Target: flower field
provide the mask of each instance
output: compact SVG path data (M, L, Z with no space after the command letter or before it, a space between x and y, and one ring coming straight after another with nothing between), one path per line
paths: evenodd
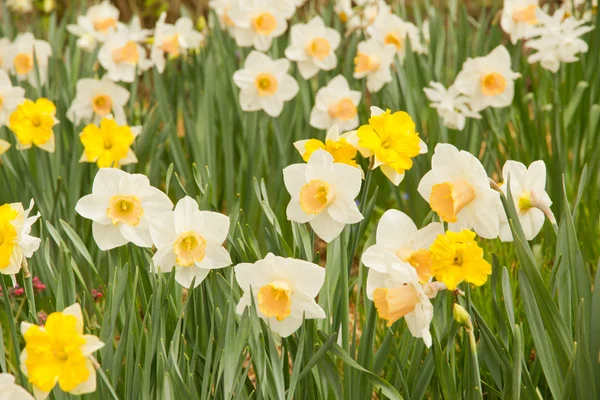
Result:
M426 0L213 0L195 3L162 1L120 2L3 0L0 4L0 368L0 400L103 399L600 399L600 78L600 40L596 0L494 0L473 2Z

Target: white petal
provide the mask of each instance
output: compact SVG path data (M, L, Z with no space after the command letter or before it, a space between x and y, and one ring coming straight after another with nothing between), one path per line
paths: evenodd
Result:
M210 270L196 267L197 266L191 266L189 267L181 267L177 269L175 277L176 281L181 285L186 288L190 288L193 280L194 280L194 288L200 285L204 279L208 276Z
M112 224L104 225L93 221L92 227L92 231L94 239L101 250L106 251L126 244L130 241L124 237L121 233L119 227Z
M341 222L337 221L330 217L328 213L323 212L309 222L315 233L323 240L328 243L332 241L340 235L344 228L345 224Z

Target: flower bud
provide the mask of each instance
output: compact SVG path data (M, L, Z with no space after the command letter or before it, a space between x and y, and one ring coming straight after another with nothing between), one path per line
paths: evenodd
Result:
M468 329L472 329L472 325L470 316L466 309L461 306L460 304L456 303L454 303L453 308L453 316L455 321Z

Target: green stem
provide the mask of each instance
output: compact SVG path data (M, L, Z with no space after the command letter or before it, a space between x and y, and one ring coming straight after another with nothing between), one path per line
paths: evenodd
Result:
M10 331L17 362L18 363L20 359L20 353L19 340L17 335L17 331L15 323L15 319L12 312L8 295L8 289L5 284L4 279L1 275L0 277L0 286L2 290L3 299L5 310L9 324ZM22 386L26 384L26 381L22 374L21 370L19 368L16 375L17 382Z

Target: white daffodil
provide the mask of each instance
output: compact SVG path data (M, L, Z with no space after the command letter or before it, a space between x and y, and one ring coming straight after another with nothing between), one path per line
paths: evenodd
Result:
M351 90L347 80L343 75L338 75L325 86L319 89L316 95L315 104L311 110L310 119L310 125L318 129L326 130L330 129L333 125L337 124L340 130L345 131L354 129L359 126L358 108L362 95L360 91Z
M510 37L512 43L516 44L518 40L527 38L530 34L532 30L538 22L536 15L536 12L539 7L539 0L504 0L504 4L500 24L502 28Z
M119 9L112 5L109 0L105 0L99 4L89 7L85 14L77 17L77 24L71 24L67 25L67 30L72 34L78 37L77 46L86 51L91 52L96 48L97 44L103 42L123 24L119 22Z
M33 400L34 398L29 392L20 386L15 383L15 379L13 375L6 373L0 373L0 400Z
M445 234L442 224L434 222L419 230L410 217L400 211L391 209L385 212L378 223L376 234L376 243L365 250L362 256L362 263L369 268L367 283L367 297L372 300L374 290L379 287L385 287L385 283L388 279L392 279L391 273L402 274L408 277L411 269L415 271L420 282L427 283L433 275L431 271L432 262L430 257L429 248L439 234Z
M31 12L33 9L33 0L7 0L6 5L10 10L16 13L23 14Z
M514 80L520 77L520 73L516 73L511 70L511 58L507 49L503 46L499 46L486 56L482 57L470 58L464 63L461 71L456 78L454 85L459 92L471 98L471 106L474 111L479 111L488 107L501 108L509 106L512 102L514 95Z
M128 90L113 82L108 76L104 76L101 80L90 78L83 78L77 81L76 88L76 94L66 114L68 119L76 125L82 122L87 123L98 123L104 118L111 114L119 124L126 124L126 118L124 108L129 98L130 94Z
M75 209L82 217L93 220L92 229L93 236L100 250L109 250L131 242L141 247L152 247L153 242L150 234L150 225L157 216L164 212L172 210L173 205L169 198L161 191L151 186L147 177L140 174L129 174L119 169L109 168L102 168L97 173L93 183L92 194L82 197L78 202Z
M373 93L377 92L387 83L392 81L392 77L390 68L396 53L396 47L391 44L384 44L375 39L371 38L358 44L356 57L354 59L354 78L357 79L367 78L366 86L368 90Z
M334 29L327 27L320 16L315 16L306 24L299 23L292 26L290 43L284 53L289 60L297 62L299 72L304 79L309 79L316 75L319 70L329 71L335 68L337 64L337 58L335 51L339 46L341 39L340 34Z
M387 320L388 327L401 318L405 319L408 329L414 337L422 338L426 346L430 347L432 343L432 339L429 329L433 316L434 307L431 303L430 298L435 297L439 291L445 288L437 282L430 284L421 285L414 270L408 270L408 274L399 274L392 271L391 278L384 281L384 286L376 288L373 293L373 300L378 313L379 317Z
M344 19L349 30L358 29L366 29L376 21L380 16L392 13L391 12L391 7L387 4L385 0L354 0L354 7L350 1L343 1L338 8L339 10L338 14L344 22Z
M283 170L285 185L291 196L291 200L287 207L287 218L291 221L302 223L310 223L311 227L320 238L328 243L335 239L342 231L345 225L360 222L363 218L354 200L359 194L362 182L362 174L360 169L341 163L335 163L332 155L324 150L318 148L311 156L307 163L290 165Z
M20 271L23 262L25 258L30 258L40 245L40 239L30 235L32 225L41 217L39 213L31 217L29 215L34 205L34 201L32 198L29 208L25 211L21 203L3 204L0 208L0 274L11 275L14 282L14 275Z
M25 341L25 348L21 351L20 362L20 368L32 386L36 400L45 400L55 387L59 386L62 391L76 395L91 393L96 390L96 370L93 364L93 353L105 346L96 336L84 333L84 322L80 305L76 303L59 312L53 312L47 318L43 327L26 322L21 322L21 332Z
M295 7L290 3L286 1L276 0L248 0L237 3L235 8L231 8L228 12L228 16L234 22L233 35L238 46L243 47L248 47L253 46L260 51L267 51L271 46L273 38L283 35L287 29L287 23L286 19L290 18L295 12Z
M471 99L459 93L454 84L446 89L441 83L435 82L429 82L430 87L423 88L427 98L431 101L431 107L436 109L440 118L442 118L444 125L449 128L461 131L465 128L466 118L480 119L481 115L471 109Z
M25 89L18 86L13 86L9 76L4 70L0 70L0 127L9 125L9 116L15 108L25 100Z
M324 142L317 139L302 140L294 142L294 146L299 152L303 159L308 162L315 151L322 148L333 156L334 162L346 164L360 169L362 174L360 166L355 159L358 152L358 147L357 145L358 139L355 132L347 132L340 135L338 125L334 124L328 131Z
M132 39L123 31L120 30L109 36L100 49L98 55L98 60L103 68L107 71L107 77L114 81L134 82L136 76L149 69L153 65L152 61L147 58L146 50L142 46Z
M212 9L216 14L218 18L221 29L226 30L232 35L235 24L231 19L229 15L230 10L237 7L239 0L209 0L208 4L210 9Z
M502 175L504 184L500 186L504 194L508 196L508 183L510 175L510 188L512 196L523 231L527 240L533 240L542 229L545 219L545 213L541 210L545 209L549 210L552 202L549 196L545 190L546 176L546 168L544 162L540 160L531 163L528 168L520 162L509 160L504 164ZM502 210L500 222L500 231L499 236L502 241L512 241L513 238L508 219Z
M412 50L422 52L424 47L420 43L420 34L418 29L414 24L405 21L395 14L387 13L377 18L373 24L367 28L367 32L376 40L386 45L394 45L397 54L401 64L403 64L406 54L406 39L410 41Z
M163 214L156 218L151 227L151 234L157 250L153 258L155 272L169 272L174 268L176 269L175 280L188 289L195 278L194 288L200 285L212 269L222 268L231 265L230 255L222 245L226 239L229 229L229 217L215 212L200 211L197 203L192 197L187 196L177 203L174 210Z
M479 160L471 154L465 151L460 151L451 144L437 144L432 159L432 169L423 176L418 187L418 191L431 207L444 221L449 223L449 229L453 231L459 231L463 229L472 229L480 236L491 240L499 235L499 212L501 205L498 192L490 188L489 179L484 168Z
M164 72L165 64L165 57L175 58L182 54L186 54L190 50L195 49L199 47L204 37L201 33L195 30L193 22L188 18L184 17L179 18L174 25L166 23L166 13L163 11L156 25L154 32L154 39L151 51L151 59L160 73Z
M272 331L284 337L290 336L301 326L303 319L322 319L326 317L325 312L314 300L323 285L325 276L325 269L317 265L307 261L281 257L269 253L265 258L254 263L242 263L235 266L235 274L237 282L244 292L236 308L237 314L242 314L245 308L251 306L253 295L257 315L266 321Z
M565 9L559 9L551 16L539 9L535 12L540 24L531 35L533 39L526 41L526 47L530 48L537 51L528 57L528 63L539 63L543 68L555 73L559 70L561 62L566 63L576 62L578 59L577 55L581 53L587 53L588 49L587 43L583 40L579 38L594 28L591 26L584 26L586 20L577 20L572 17L565 18Z
M49 58L52 54L52 49L48 42L41 40L36 40L33 34L26 32L18 35L6 52L4 56L5 69L16 75L19 81L27 80L33 87L38 87L38 71L39 73L39 82L42 86L46 83L48 75L47 71ZM36 61L37 63L37 71L36 68Z
M120 24L118 31L121 31L123 36L126 36L128 39L140 44L146 43L153 32L151 29L144 29L141 24L141 20L138 15L133 16L128 25Z
M265 111L269 116L276 117L280 115L282 111L284 103L295 97L299 90L299 86L295 79L288 74L290 64L287 59L272 60L269 56L256 51L252 51L245 60L243 69L236 71L233 76L234 83L240 88L239 100L242 110L247 111L256 111L261 109Z

